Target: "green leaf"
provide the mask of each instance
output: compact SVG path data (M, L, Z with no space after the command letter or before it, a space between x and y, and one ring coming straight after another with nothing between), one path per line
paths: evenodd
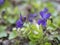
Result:
M0 24L0 38L8 36L7 35L7 33L5 31L6 27L5 26L1 26Z
M5 37L7 37L7 33L5 32L0 32L0 38Z
M6 13L9 14L14 14L13 8L12 7L8 7L6 10Z
M51 43L47 42L46 41L45 45L51 45Z
M10 17L7 19L8 22L12 24L16 22L17 19L13 17L14 18Z
M12 24L16 22L17 20L17 16L15 15L5 15L4 18L6 22Z
M47 27L48 30L55 30L57 28L56 25L52 23L53 24L51 24L48 26Z
M9 38L9 39L13 39L17 37L18 35L17 31L15 29L14 31L10 33Z
M59 43L58 45L60 45Z
M18 7L15 7L14 9L14 13L16 14L20 14L19 13Z
M47 20L47 26L51 25L51 20Z
M41 26L39 30L38 30L35 24L35 27L33 24L30 28L30 30L29 35L28 35L30 40L32 41L36 41L40 39L41 41L43 37L43 31Z
M53 22L59 27L60 27L60 23L59 19L60 21L60 16L59 16L55 18L54 17Z
M50 20L47 20L47 29L50 30L55 30L57 28L55 24L53 22L52 24Z
M60 40L60 35L57 36L58 40Z
M29 45L36 45L36 42L31 42L33 41L29 42Z
M53 7L53 5L49 2L46 3L47 7Z
M37 30L37 29L36 25L33 25L32 23L31 28L33 30Z
M4 26L0 25L0 32L1 32L5 31L6 27L7 26Z
M41 24L40 26L39 32L40 36L40 39L44 38L43 37L43 30Z

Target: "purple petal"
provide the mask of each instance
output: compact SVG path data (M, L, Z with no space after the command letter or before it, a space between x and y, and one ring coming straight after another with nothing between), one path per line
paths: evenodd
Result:
M33 14L29 14L29 17L33 17Z
M4 0L0 0L0 5L4 4Z
M38 21L38 25L40 25L40 24L45 27L46 27L46 20L43 20L39 19Z
M37 17L37 14L35 13L34 12L33 17Z
M42 11L41 10L40 15L42 17L42 19L45 13Z
M45 14L43 18L47 20L48 19L50 18L51 14L52 13L49 13Z
M26 16L22 17L22 16L21 14L19 20L17 20L16 25L17 28L22 28L25 20L26 20Z
M21 16L23 15L20 15L20 19L21 21L23 17Z
M29 17L35 18L37 15L35 12L34 14L30 14Z
M43 22L42 21L40 18L38 21L38 25L39 25Z
M46 13L48 12L48 8L44 8L43 12Z
M30 14L28 20L29 22L33 22L33 20L36 16L36 14Z
M48 13L48 9L46 8L45 7L43 11L40 11L40 14L42 18L43 18L43 17L46 13L47 11Z
M43 19L47 19L45 20L50 19L48 18L52 15L49 13L48 14L48 9L46 8L44 8L44 10L40 12L40 14L42 18Z
M23 26L23 22L20 20L19 19L16 23L16 27L18 28L22 28Z
M42 26L46 27L46 20L42 20Z
M33 19L31 18L27 19L30 21L28 22L33 22Z
M26 16L24 16L24 19L26 19Z

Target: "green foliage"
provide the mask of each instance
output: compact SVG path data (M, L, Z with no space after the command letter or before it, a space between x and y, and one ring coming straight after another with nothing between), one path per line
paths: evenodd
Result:
M29 37L30 40L34 42L40 40L44 39L43 38L43 31L41 27L40 28L39 30L36 26L37 25L31 25L28 37Z
M46 41L45 45L51 45L51 43L47 42Z
M5 30L7 28L5 26L1 26L0 24L0 38L8 36L7 35L7 34Z
M53 23L50 21L52 20L47 20L47 29L50 30L54 30L58 27Z
M59 38L58 39L60 42L60 35L59 35L55 37Z
M13 30L9 35L9 40L16 38L18 36L18 32L15 30Z
M15 17L10 16L8 17L7 17L6 21L10 23L10 24L14 24L16 22L17 18Z
M59 16L55 18L54 17L53 22L59 27L60 27L60 23L59 19L60 21L60 16Z
M33 41L29 42L29 45L36 45L36 42L31 42Z
M15 9L14 9L10 7L11 8L7 8L6 11L6 12L3 16L4 20L8 23L13 24L17 21L18 18L16 18L20 16L17 14L19 14L17 6Z
M60 45L60 44L59 43L59 45Z
M13 14L19 14L20 12L18 9L18 7L15 7L13 12L15 13Z

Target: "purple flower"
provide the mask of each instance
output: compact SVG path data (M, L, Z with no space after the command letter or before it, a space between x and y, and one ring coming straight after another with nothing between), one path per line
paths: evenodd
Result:
M33 22L33 19L38 16L37 15L35 12L34 14L30 14L28 17L29 22Z
M33 21L33 14L29 14L28 19L29 22Z
M23 23L22 20L19 19L16 23L16 27L18 28L22 28L23 27Z
M33 18L28 18L29 23L30 22L33 22Z
M17 19L16 26L18 28L22 28L23 27L24 21L26 18L27 17L22 17L22 15L20 15L20 19L18 21Z
M4 0L0 0L0 5L3 5L5 1Z
M38 23L39 26L40 24L45 27L46 27L46 23L47 19L49 19L51 15L51 13L49 13L47 8L44 9L44 10L40 12L41 19L39 19L37 23Z
M37 17L37 14L35 13L33 14L32 15L33 18Z
M48 8L44 8L43 12L46 13L48 12Z
M51 15L51 13L48 13L48 9L46 7L44 10L40 12L40 14L42 18L43 19L47 20L47 18L48 20Z
M19 20L17 20L16 25L17 28L22 28L25 21L26 21L26 17L24 16L23 18L21 14ZM36 14L30 14L28 17L28 21L31 22L33 22L33 20L36 16Z
M38 21L38 25L40 25L40 24L44 27L46 27L46 20L39 19Z

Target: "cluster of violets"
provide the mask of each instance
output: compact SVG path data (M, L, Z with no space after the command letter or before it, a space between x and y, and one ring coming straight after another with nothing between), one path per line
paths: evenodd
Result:
M26 23L26 20L32 23L34 18L38 15L34 14L31 14L27 16L29 17L28 18L25 16L20 15L20 17L18 21L17 19L16 26L18 28L22 28L24 23L25 21Z
M47 8L44 8L44 10L40 11L40 15L41 17L42 18L38 19L37 24L40 25L40 24L45 27L46 27L47 23L46 24L47 19L49 19L51 15L51 13L49 13ZM16 25L17 28L22 28L25 21L28 20L29 22L33 22L33 19L37 16L36 12L35 14L29 14L28 19L25 15L24 18L21 14L19 20L17 20ZM5 0L0 0L0 6L4 4Z
M51 13L49 13L47 8L43 8L45 9L39 12L41 13L39 13L41 17L42 18L38 19L37 24L40 25L40 24L45 27L46 27L47 24L46 23L47 19L49 19L51 15ZM17 28L22 28L25 21L28 20L29 22L33 22L33 19L38 15L36 14L30 14L28 17L28 18L24 16L24 18L21 14L19 20L17 20L16 25Z
M0 6L4 4L5 0L0 0Z

